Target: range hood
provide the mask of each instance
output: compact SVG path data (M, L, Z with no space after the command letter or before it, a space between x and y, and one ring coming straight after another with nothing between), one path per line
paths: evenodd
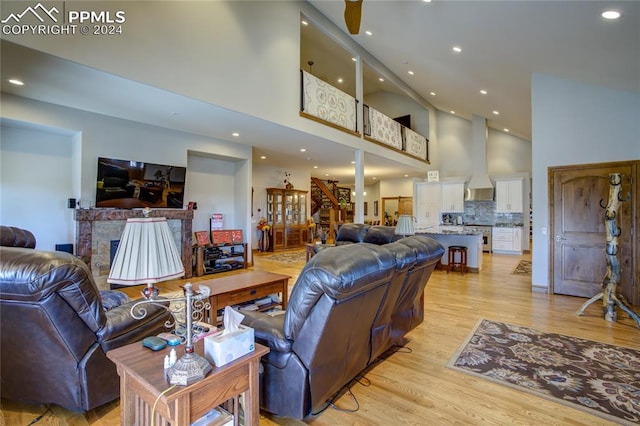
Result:
M487 126L485 117L473 115L472 120L472 149L473 173L466 190L465 200L470 201L488 201L493 200L493 184L488 175L487 170Z

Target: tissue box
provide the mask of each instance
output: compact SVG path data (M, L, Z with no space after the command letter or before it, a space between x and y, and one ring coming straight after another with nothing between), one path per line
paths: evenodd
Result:
M254 329L243 325L239 325L239 330L223 335L222 331L209 336L205 337L204 344L205 358L214 363L216 367L220 367L244 355L253 351L255 347L254 340Z

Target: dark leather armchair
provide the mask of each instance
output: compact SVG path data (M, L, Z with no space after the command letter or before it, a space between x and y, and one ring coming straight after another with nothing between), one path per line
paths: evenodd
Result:
M119 379L115 366L106 356L106 351L140 340L144 337L162 332L169 315L161 308L153 308L144 320L134 320L129 313L131 302L104 312L99 292L88 268L81 260L68 253L9 247L0 247L0 311L2 319L0 342L1 373L0 380L2 398L27 403L53 403L74 411L87 411L119 397Z
M322 250L305 265L293 289L284 315L274 317L258 312L242 312L245 317L242 323L254 328L256 341L270 347L270 353L262 358L263 372L260 379L260 408L277 415L301 419L323 408L329 400L363 370L373 363L381 354L396 344L405 333L421 321L421 296L429 276L444 252L444 248L434 240L425 236L412 236L390 244L380 245L366 243L343 245Z
M30 231L11 226L4 226L0 226L0 246L12 247L35 248L36 244L35 236Z

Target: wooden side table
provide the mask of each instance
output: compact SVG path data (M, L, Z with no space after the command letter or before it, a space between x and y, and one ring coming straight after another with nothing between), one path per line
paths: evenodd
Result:
M168 424L175 426L187 426L220 404L231 399L237 401L238 396L244 392L245 424L258 426L259 422L259 391L258 372L260 358L269 352L268 348L256 343L254 351L222 367L214 367L204 379L187 386L176 386L167 391L171 386L165 377L163 366L164 356L169 353L169 347L159 351L153 352L145 348L139 342L107 352L107 357L115 363L120 377L120 391L121 425L150 425L152 417L155 425ZM203 356L203 341L195 342L195 351ZM240 424L236 402L235 407L234 425ZM180 345L176 348L179 358L183 354L184 346Z

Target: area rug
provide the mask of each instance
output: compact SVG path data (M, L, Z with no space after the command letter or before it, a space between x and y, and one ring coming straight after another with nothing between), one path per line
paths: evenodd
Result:
M596 342L483 319L448 364L449 368L486 379L546 398L621 424L636 424L640 422L640 351Z
M531 269L532 265L531 261L527 260L521 260L512 272L512 274L517 275L526 275L531 274Z
M261 256L261 258L266 260L271 261L288 264L289 263L306 262L306 252L303 250L297 250L295 251L277 252L277 253L266 255Z

